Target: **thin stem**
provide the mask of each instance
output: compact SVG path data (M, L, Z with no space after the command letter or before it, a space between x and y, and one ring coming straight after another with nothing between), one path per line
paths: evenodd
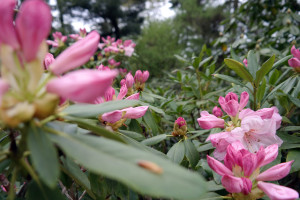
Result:
M40 181L37 175L31 166L26 162L25 161L24 159L20 159L19 161L20 163L26 170L36 182L40 185L41 185Z
M12 175L12 177L10 183L10 187L8 195L8 200L13 200L15 197L15 192L14 188L17 176L17 175L18 170L16 166L13 170Z
M257 93L257 89L255 85L253 85L253 95L254 101L253 110L256 111L257 110L257 106L256 97L257 96L256 93Z

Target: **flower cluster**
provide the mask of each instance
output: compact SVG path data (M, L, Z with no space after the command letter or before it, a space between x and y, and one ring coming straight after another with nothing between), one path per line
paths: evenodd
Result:
M144 71L142 72L141 70L137 70L134 77L132 75L130 72L126 75L124 79L120 80L122 81L120 82L121 86L126 85L128 89L127 97L133 94L134 90L133 91L133 86L134 86L136 91L140 92L144 90L145 86L145 82L147 81L149 77L149 73L148 71Z
M50 45L52 45L54 47L59 47L64 46L66 41L67 41L67 36L62 35L62 33L60 32L56 32L52 34L54 39L54 41L50 40L47 40L47 44Z
M209 156L207 158L208 165L218 174L222 176L221 182L227 191L231 193L234 199L258 199L264 196L264 192L272 200L291 200L299 198L299 194L295 190L282 186L271 183L267 183L262 181L274 181L279 180L288 175L293 161L291 161L279 164L272 167L263 172L260 171L261 167L273 161L277 157L278 151L278 146L276 143L265 148L261 147L256 153L251 153L243 147L242 143L236 142L227 146L227 153L224 159L224 164Z
M238 102L238 96L234 93L230 92L224 97L220 97L219 102L223 110L230 116L231 120L227 122L223 119L210 114L206 111L201 111L201 117L197 119L199 124L203 129L220 128L224 128L224 132L212 134L207 138L207 141L211 141L212 145L216 148L213 155L219 160L223 160L226 153L227 145L236 141L240 141L247 150L254 153L258 151L261 146L266 147L273 144L281 145L282 141L276 134L276 130L280 127L281 117L278 113L278 109L275 107L269 108L265 108L255 111L248 109L244 109L248 102L249 96L247 92L243 92L240 98L240 102Z
M28 121L35 117L41 119L47 117L55 112L59 102L59 98L68 99L75 102L89 103L95 101L99 96L103 96L106 91L111 85L114 78L118 72L113 70L104 72L102 71L85 69L67 73L69 71L80 66L89 60L97 49L100 37L98 33L94 31L89 34L83 39L75 43L60 54L56 59L51 55L47 53L46 39L51 28L51 15L49 6L41 0L30 0L23 3L14 23L13 19L16 0L8 0L2 2L0 6L0 13L6 17L0 19L1 61L0 98L0 120L6 125L12 127L17 127L20 123ZM44 73L44 67L48 68L48 73ZM55 35L60 37L61 35L56 33ZM90 87L98 84L98 87ZM61 40L64 40L62 35Z
M99 44L99 48L104 50L106 56L112 54L122 53L123 54L126 56L131 57L134 51L135 43L132 42L132 40L125 40L124 43L121 39L115 40L116 39L109 36L106 37L108 38L102 38L103 43L101 43Z
M295 48L295 47L294 45L291 49L291 53L294 57L288 60L289 65L294 68L295 71L300 72L300 50Z

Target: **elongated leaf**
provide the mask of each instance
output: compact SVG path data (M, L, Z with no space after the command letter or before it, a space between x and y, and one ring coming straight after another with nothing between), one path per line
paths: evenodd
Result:
M231 83L235 83L235 84L243 86L244 84L240 81L230 76L219 74L214 74L214 77L216 77L229 82Z
M193 143L192 143L190 139L185 139L187 140L184 140L185 151L185 155L189 161L193 169L195 167L200 159L199 153L198 152L196 148Z
M164 115L165 115L165 112L161 109L156 107L144 102L140 101L140 105L145 106L149 106L149 108L157 113Z
M263 78L271 69L274 63L275 59L275 55L272 56L272 57L268 59L256 73L255 85L256 84L258 86L260 82L261 82Z
M281 131L300 131L300 126L286 126L288 127L284 127L279 130Z
M153 116L152 117L152 113L148 110L147 111L143 117L144 121L149 127L152 131L153 135L158 135L159 133L158 127L156 122Z
M268 94L263 100L263 102L269 98L267 97L269 97L273 94L279 89L282 87L292 79L292 77L289 78L275 87L272 91L268 93Z
M56 150L53 145L51 141L47 136L48 134L41 129L37 127L31 127L28 131L28 140L27 144L30 151L30 156L32 160L34 168L35 168L39 175L41 179L48 187L53 188L54 188L58 179L59 173L59 164Z
M259 65L258 67L258 63L256 57L256 56L253 50L250 50L247 57L248 67L248 69L254 80L256 77L256 73L258 69Z
M61 191L57 188L59 187L49 188L45 185L43 185L41 186L34 182L30 182L28 189L26 193L26 199L31 200L65 200L65 198L61 193ZM42 186L42 190L41 188Z
M176 163L180 164L182 161L184 157L185 153L185 147L183 142L181 141L177 142L179 143L174 144L168 152L167 155L170 159Z
M105 138L85 135L69 135L62 133L59 135L51 135L51 140L57 144L65 153L77 161L77 162L93 172L121 182L132 188L140 193L153 196L152 197L186 199L197 199L207 191L206 186L202 177L196 173L191 172L166 160L147 152L138 150L137 149ZM156 170L151 167L154 165Z
M231 69L235 71L237 75L241 77L243 79L249 82L252 82L253 81L253 77L252 76L248 71L243 64L239 62L232 59L228 59L228 58L224 60L225 64Z
M289 99L298 107L300 107L300 102L299 98L296 98L290 95L288 95Z
M260 102L263 98L265 93L266 85L266 80L264 77L262 84L258 87L257 96L257 101Z
M63 113L69 115L77 117L88 118L94 118L101 114L102 114L116 110L121 109L128 107L138 106L140 102L137 100L117 100L115 101L110 101L99 104L75 104L68 107L64 110L63 109Z
M119 132L125 135L138 141L141 141L145 139L145 137L140 133L135 132L131 131L123 130L119 130Z
M82 128L92 131L94 133L102 136L108 138L122 142L124 142L117 134L108 130L104 128L99 125L92 123L91 123L89 119L85 119L69 116L64 117L69 121L77 124Z
M287 55L289 56L285 56L285 57L281 59L276 62L275 63L272 68L271 71L278 68L279 67L291 58L294 56L290 55Z
M94 195L91 191L91 189L90 182L88 178L81 170L77 164L72 161L72 160L67 157L68 158L61 158L62 161L64 165L62 169L63 169L64 172L74 179L76 183L83 187L91 197L94 197Z
M167 135L166 134L163 134L159 135L143 140L141 143L148 146L154 145L166 139L167 137Z
M214 148L211 143L206 143L208 144L202 144L198 146L200 147L197 147L197 151L200 152L206 151L211 149L215 149Z
M294 162L291 168L290 173L292 173L300 170L300 158L299 160L300 154L300 150L296 149L294 150L290 150L288 153L287 157L287 161L295 160L294 161Z
M201 67L206 63L210 61L213 57L211 56L207 58L206 58L199 63L199 69Z

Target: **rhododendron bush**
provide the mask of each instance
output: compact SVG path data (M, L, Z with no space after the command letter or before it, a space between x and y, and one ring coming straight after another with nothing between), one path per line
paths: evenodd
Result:
M252 50L245 56L237 56L233 49L222 65L218 66L217 57L204 45L199 56L190 60L179 58L188 68L175 71L176 75L169 74L169 79L160 80L159 85L153 84L148 70L131 70L129 58L135 55L135 43L131 40L123 40L110 37L103 37L95 30L88 32L84 29L68 36L56 31L49 38L51 26L51 15L49 6L43 0L25 0L15 14L17 1L13 0L0 0L0 62L1 66L0 87L0 171L1 198L14 199L164 199L253 199L268 198L274 200L297 199L299 187L300 153L299 125L300 89L300 51L296 45L287 46L290 50L290 54L279 58L274 55L258 60L259 54Z

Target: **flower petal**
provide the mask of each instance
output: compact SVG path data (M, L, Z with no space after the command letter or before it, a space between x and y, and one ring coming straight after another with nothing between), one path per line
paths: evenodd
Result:
M216 172L218 174L222 176L227 175L225 174L230 175L234 176L233 175L232 171L231 171L223 164L219 161L207 155L207 162L210 168Z
M274 184L270 183L267 183L259 181L258 184L258 188L262 190L271 200L294 200L299 198L299 196L298 192L290 188Z
M294 161L290 161L288 162L282 163L274 166L263 172L257 176L256 180L259 181L274 181L279 180L288 175L291 168L291 166Z

